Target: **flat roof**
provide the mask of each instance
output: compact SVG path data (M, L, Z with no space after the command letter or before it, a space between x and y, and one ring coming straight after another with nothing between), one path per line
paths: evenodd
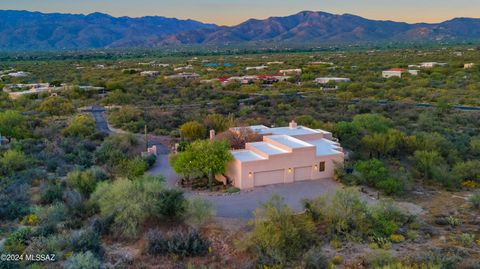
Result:
M294 128L286 127L268 128L254 128L257 126L251 126L252 129L260 134L264 134L283 135L299 135L316 134L320 133L319 131L306 127L302 126L298 126Z
M289 152L266 142L252 142L254 143L249 143L249 145L254 147L259 150L269 155L282 154Z
M237 150L235 151L231 151L232 155L233 155L234 159L238 160L242 162L254 161L259 160L263 160L267 159L249 150Z
M287 135L272 135L267 137L272 140L282 144L290 148L294 149L299 148L312 147L313 145L303 141Z
M316 156L329 155L342 153L340 150L340 146L336 143L327 139L322 139L318 140L308 141L308 142L316 147Z

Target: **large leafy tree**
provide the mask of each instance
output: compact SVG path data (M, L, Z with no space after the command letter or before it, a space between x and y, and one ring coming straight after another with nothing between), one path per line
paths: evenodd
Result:
M194 175L208 176L209 180L209 184L211 184L215 175L226 173L226 165L234 158L229 151L229 144L225 141L198 140L187 146L186 150L178 154L178 155L171 159L174 171L186 177L190 177Z

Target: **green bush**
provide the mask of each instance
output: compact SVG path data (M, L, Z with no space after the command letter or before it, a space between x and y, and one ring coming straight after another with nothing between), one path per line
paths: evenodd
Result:
M51 204L55 202L58 202L62 201L63 191L63 187L59 184L47 184L47 185L41 187L41 202L44 204Z
M65 263L65 269L98 269L102 268L102 262L92 253L88 251L83 253L76 254L70 257Z
M195 230L187 233L176 233L168 239L168 252L174 254L184 257L191 256L202 256L207 254L209 249L209 243L207 240L203 239L199 232Z
M106 178L106 176L99 167L93 167L85 171L80 171L78 170L70 172L67 176L67 185L72 188L78 191L87 197L94 191L98 183Z
M480 207L480 190L476 190L478 191L475 191L469 199L469 201L475 209L479 209Z
M3 246L3 250L8 253L15 254L22 254L28 245L29 241L33 234L32 230L29 228L20 228L9 235L5 241L4 245Z
M154 215L158 218L163 218L171 220L178 219L184 216L187 208L187 202L185 199L182 191L174 189L166 189L161 192L155 202L155 211Z
M17 171L18 171L22 170L26 168L29 162L28 159L23 152L15 150L6 150L8 151L4 152L0 158L0 168L1 174L5 175L9 175Z
M103 254L103 249L101 243L101 238L96 232L91 229L86 229L82 230L72 231L68 239L68 247L73 253L80 252L84 252L89 251L97 255Z
M204 224L215 216L215 209L213 204L209 201L203 198L199 197L194 197L189 199L186 213L186 222L194 227L198 227Z
M102 217L113 217L113 230L119 236L126 238L133 238L138 235L145 220L150 216L152 216L152 212L157 212L156 208L159 202L159 198L164 189L164 182L163 178L146 176L141 179L133 181L126 179L118 179L113 182L101 182L97 187L91 197L91 201L98 206Z
M147 233L146 238L146 253L150 255L160 255L173 254L178 255L183 257L202 256L207 254L209 249L209 243L207 240L203 239L199 232L195 230L186 233L178 232L171 235L168 238L164 236L162 232L154 230Z
M388 251L382 250L377 250L377 251L367 257L364 263L369 268L377 268L389 265L390 264L398 262L397 258L392 257L390 253Z
M319 247L314 247L305 253L303 261L304 261L304 268L307 269L325 269L329 268L328 258L323 254L321 248Z
M167 254L169 249L168 246L168 239L165 237L163 232L156 230L151 230L146 234L145 239L146 243L145 250L148 255L163 255Z
M307 214L295 215L289 207L285 204L281 198L277 196L273 196L270 201L264 204L254 212L255 217L252 221L253 226L253 230L250 242L257 255L257 258L260 264L283 266L296 259L306 251L307 251L316 239L315 226L313 220Z

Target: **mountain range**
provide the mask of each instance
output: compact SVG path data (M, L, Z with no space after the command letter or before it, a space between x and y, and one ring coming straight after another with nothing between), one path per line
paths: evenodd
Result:
M458 18L435 24L420 23L412 24L400 22L372 20L349 14L338 15L322 12L304 11L287 17L271 17L263 20L251 19L235 26L219 26L191 20L183 20L154 16L136 18L124 17L114 17L101 13L94 13L87 15L54 13L48 14L37 12L4 10L0 10L0 50L38 50L139 47L155 47L179 45L202 45L255 44L259 43L270 44L340 44L362 42L427 42L450 41L458 42L480 40L480 19L468 18Z

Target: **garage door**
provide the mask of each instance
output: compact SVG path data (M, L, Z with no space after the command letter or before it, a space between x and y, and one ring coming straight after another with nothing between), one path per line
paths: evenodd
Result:
M282 170L277 170L261 172L256 172L254 175L254 182L255 186L262 186L274 184L284 183L284 169L280 169Z
M311 172L312 168L309 166L307 167L299 167L294 169L294 181L298 181L309 180L311 179Z

